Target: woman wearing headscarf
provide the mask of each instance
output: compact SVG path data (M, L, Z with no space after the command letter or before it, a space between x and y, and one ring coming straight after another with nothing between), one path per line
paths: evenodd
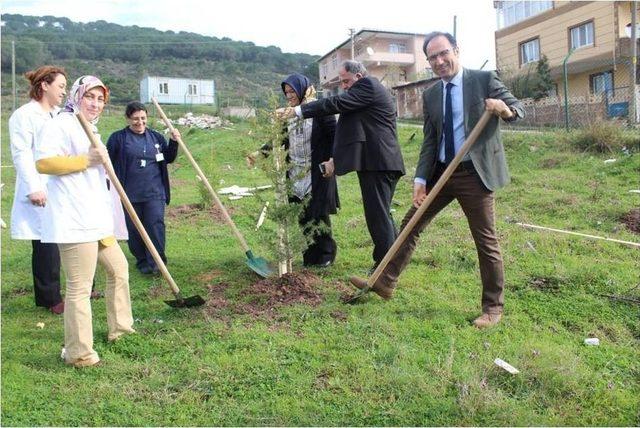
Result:
M108 188L103 164L109 159L104 145L94 148L74 114L81 112L91 124L97 135L95 126L109 97L108 88L95 76L82 76L74 84L69 94L64 110L52 120L44 125L36 141L36 166L39 172L51 175L47 185L48 199L43 218L42 242L58 243L62 266L66 275L66 289L64 318L65 336L65 362L76 367L92 366L99 362L100 358L93 348L93 337L90 295L97 262L102 265L107 275L105 298L107 307L108 340L112 341L127 333L134 333L129 290L127 261L114 236L114 211L113 200Z
M334 115L306 119L294 118L288 120L285 139L283 144L288 153L289 168L287 175L293 182L293 194L288 197L291 203L307 203L299 221L301 227L316 226L313 237L313 241L303 254L303 261L305 266L329 267L336 258L337 246L332 236L330 214L336 214L339 201L335 176L323 172L326 165L333 163L333 143L335 132L336 120ZM293 73L280 83L290 108L316 100L316 91L307 77L301 74ZM270 148L266 145L260 149L265 156ZM255 159L255 154L251 154L249 160Z
M179 131L174 130L169 142L159 133L147 127L147 110L143 103L133 101L126 106L125 114L128 124L124 129L114 132L109 138L106 146L117 176L152 242L166 265L167 259L165 253L165 225L164 221L165 207L170 201L170 185L167 164L173 162L177 156ZM129 215L126 214L126 224L129 236L128 247L136 259L136 267L143 274L157 274L159 269Z
M11 152L16 172L16 182L11 217L11 235L14 240L32 240L32 271L36 306L48 308L53 314L61 314L65 310L60 291L60 259L57 245L41 242L41 218L47 201L46 186L46 175L39 174L35 167L34 154L36 137L42 126L56 115L66 93L66 74L62 68L46 65L24 74L30 84L30 101L16 110L9 119L9 131Z

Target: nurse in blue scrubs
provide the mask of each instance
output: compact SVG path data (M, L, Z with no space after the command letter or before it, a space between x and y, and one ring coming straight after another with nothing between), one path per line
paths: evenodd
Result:
M116 173L145 229L164 262L168 263L165 253L165 225L164 221L165 207L170 201L170 186L167 165L176 159L178 148L177 140L180 136L179 131L175 130L168 142L163 135L147 127L147 111L144 104L134 101L127 104L125 113L128 124L124 129L115 132L108 138L107 149ZM142 238L128 214L124 213L129 236L128 246L136 261L136 267L142 274L158 274L158 269Z

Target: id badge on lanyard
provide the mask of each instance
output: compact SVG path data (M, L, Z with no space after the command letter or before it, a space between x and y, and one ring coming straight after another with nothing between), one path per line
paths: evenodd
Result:
M164 155L159 150L159 144L155 144L155 149L156 147L157 152L155 156L156 162L159 162L164 161Z

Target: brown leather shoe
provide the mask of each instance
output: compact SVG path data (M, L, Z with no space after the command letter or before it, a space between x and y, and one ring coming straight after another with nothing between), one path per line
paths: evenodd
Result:
M385 300L388 300L392 298L394 290L394 288L381 285L378 281L373 285L372 290L382 298ZM365 279L353 276L354 277L350 277L350 282L356 287L361 290L367 287L368 285Z
M49 308L50 312L51 312L54 314L59 315L64 313L64 301L62 301L57 304Z
M503 314L497 313L493 314L489 313L483 313L480 317L476 318L473 322L474 326L480 329L488 328L497 325L500 321Z

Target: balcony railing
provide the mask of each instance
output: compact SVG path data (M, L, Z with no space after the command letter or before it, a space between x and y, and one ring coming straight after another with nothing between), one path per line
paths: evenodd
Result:
M380 65L411 65L415 63L415 55L411 53L401 53L377 52L370 54L366 52L356 56L355 60L362 62L365 66L373 64Z

